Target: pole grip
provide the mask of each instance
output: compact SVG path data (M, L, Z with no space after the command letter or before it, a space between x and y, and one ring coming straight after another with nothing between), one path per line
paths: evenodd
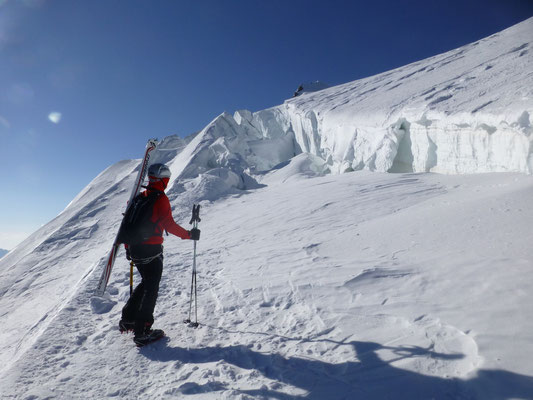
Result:
M189 224L193 224L195 222L200 222L201 220L199 216L200 208L200 204L197 205L193 204L192 215L191 219L189 223ZM197 223L195 226L196 227Z

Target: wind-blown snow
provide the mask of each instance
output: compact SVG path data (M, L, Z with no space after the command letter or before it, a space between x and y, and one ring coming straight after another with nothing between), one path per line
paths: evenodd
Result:
M533 398L532 340L533 266L531 201L533 186L531 172L531 39L533 19L474 44L381 75L299 96L267 111L223 113L202 130L184 139L174 136L164 138L152 160L167 163L173 174L168 191L176 220L186 227L192 203L202 203L202 238L198 245L200 329L189 329L181 322L187 314L193 243L170 236L165 240L165 267L156 313L156 325L166 331L167 339L140 350L134 347L131 336L117 333L121 308L129 296L129 264L120 253L105 297L93 295L105 259L116 233L139 160L121 161L101 173L59 215L0 260L0 396L7 399L84 398L150 398L247 399L251 398L480 399ZM429 171L449 173L515 171L507 174L439 175Z

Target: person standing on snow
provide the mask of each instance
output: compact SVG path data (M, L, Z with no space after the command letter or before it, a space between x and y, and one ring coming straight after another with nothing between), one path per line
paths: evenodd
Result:
M122 318L119 323L119 328L121 332L134 330L134 341L138 346L142 346L153 340L154 336L163 337L163 331L150 329L154 321L153 314L156 303L163 266L163 233L166 231L182 239L199 240L200 230L195 228L190 231L183 228L174 221L169 200L164 191L168 184L171 174L169 168L163 164L152 164L148 171L149 183L146 191L140 194L146 197L159 191L158 197L154 204L151 220L155 227L153 235L141 244L126 246L126 254L128 259L132 260L140 274L142 279L122 310Z

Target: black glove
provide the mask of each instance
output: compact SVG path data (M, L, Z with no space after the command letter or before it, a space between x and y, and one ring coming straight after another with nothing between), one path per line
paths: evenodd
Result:
M189 231L190 239L193 240L199 240L200 238L200 230L196 228L193 228L193 229Z
M131 257L130 252L128 247L125 247L126 255L127 260L130 260L131 262Z

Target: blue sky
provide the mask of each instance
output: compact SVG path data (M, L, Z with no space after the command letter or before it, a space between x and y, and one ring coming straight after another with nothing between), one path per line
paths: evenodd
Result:
M244 0L179 1L175 0L0 0L0 139L3 147L0 162L0 178L3 183L0 199L0 248L12 248L18 241L58 214L82 188L106 167L120 160L141 157L147 138L179 134L184 136L199 130L220 113L244 108L254 111L280 104L289 97L301 82L319 80L335 85L372 75L464 45L506 28L533 15L533 2L529 0L358 1Z

